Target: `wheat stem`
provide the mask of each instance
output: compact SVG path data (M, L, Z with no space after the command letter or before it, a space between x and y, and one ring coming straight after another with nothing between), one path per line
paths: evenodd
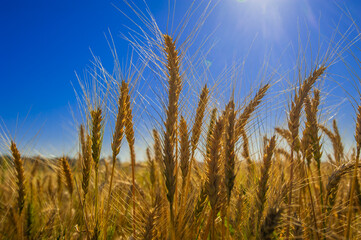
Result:
M358 110L356 124L356 129L355 138L357 146L356 147L356 157L355 166L352 179L351 182L351 187L349 201L349 205L347 217L347 222L345 234L345 239L349 239L352 237L352 233L350 229L353 207L353 198L356 184L359 161L361 144L361 104L359 107L358 105Z

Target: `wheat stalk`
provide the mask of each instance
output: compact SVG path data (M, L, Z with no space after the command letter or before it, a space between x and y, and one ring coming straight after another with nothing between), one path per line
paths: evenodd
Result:
M291 104L291 109L289 113L288 120L288 128L291 134L291 157L290 162L291 160L290 175L290 190L288 200L288 222L286 228L286 239L289 239L291 219L290 218L292 210L291 206L292 204L292 199L294 171L294 152L297 152L299 147L299 136L298 138L300 121L301 110L305 99L308 95L313 86L317 80L326 70L326 66L322 65L315 69L314 69L312 73L304 80L297 93L295 94L294 99Z
M107 232L108 220L109 213L111 196L113 183L115 168L117 157L120 151L121 142L123 138L126 111L125 106L125 101L126 95L123 95L123 93L122 88L121 88L118 100L118 109L116 118L115 127L113 134L113 137L111 145L112 153L112 164L111 175L108 192L108 196L106 210L105 220L106 222L104 230ZM104 239L106 238L106 234L104 234ZM122 87L124 82L123 80L122 85Z
M307 111L310 111L307 115L306 111L306 116L309 115L310 132L311 146L313 158L315 161L317 165L317 170L319 182L320 193L321 205L325 204L324 203L323 199L324 191L323 187L324 188L322 179L321 168L322 147L321 140L321 136L318 135L319 131L317 117L318 107L320 103L320 91L316 89L315 91L314 89L314 96L312 102L312 107Z
M215 125L209 150L209 156L206 156L206 164L207 168L206 177L206 186L208 198L211 208L211 239L215 239L215 223L216 215L220 206L221 182L222 182L221 175L221 140L223 132L223 119L220 118L215 124Z
M176 170L177 160L175 154L175 150L177 142L177 132L178 104L180 92L181 90L182 82L179 70L179 57L177 49L176 51L175 43L172 38L168 35L164 35L164 50L166 54L167 62L166 66L168 71L168 104L166 112L164 139L163 159L164 169L165 182L167 190L167 198L169 202L170 213L171 217L170 218L172 227L171 234L174 235L174 213L173 208L174 196L176 188Z
M351 186L349 200L349 204L347 218L347 222L345 234L345 239L348 239L352 237L352 233L350 229L351 219L352 219L353 205L353 201L354 197L353 196L355 189L356 184L358 167L359 163L360 152L361 144L361 105L359 105L358 108L356 124L355 136L356 144L356 155L355 166L352 179L351 182Z
M95 226L94 233L93 237L97 239L100 233L98 232L100 231L99 227L98 206L99 198L98 194L99 176L98 177L100 155L102 146L102 126L103 122L102 111L99 107L95 110L90 111L92 127L91 135L92 149L92 158L94 162L95 178L95 184L94 182L95 188L94 194L95 196Z
M185 182L184 193L185 198L188 194L190 181L191 181L191 173L193 165L195 160L194 157L195 152L200 138L203 122L203 120L208 102L209 98L209 90L207 86L206 84L203 88L199 98L194 121L194 124L192 128L192 134L190 142L191 146L191 152L190 161ZM184 202L182 197L181 204L184 208ZM194 165L197 171L197 165Z
M130 99L128 84L124 81L122 81L121 88L121 93L124 103L124 121L125 133L129 148L130 152L131 163L132 171L132 198L133 212L132 210L133 218L133 238L135 235L135 167L136 159L134 145L135 138L134 136L134 132L133 119L131 106Z

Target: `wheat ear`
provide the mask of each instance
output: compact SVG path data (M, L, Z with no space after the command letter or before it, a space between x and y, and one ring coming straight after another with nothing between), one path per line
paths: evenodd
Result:
M162 149L161 140L158 131L155 129L153 129L153 136L154 142L153 146L154 156L155 161L159 164L158 165L161 169L163 172L162 167L163 165L162 160L163 156L162 155Z
M310 127L309 133L309 137L311 141L311 146L313 158L315 160L317 167L317 171L319 182L321 205L324 205L324 188L322 179L321 168L322 147L321 140L321 136L318 135L319 131L317 117L318 107L320 103L320 91L316 89L314 91L314 96L312 100L312 103L310 108L305 108L306 114L306 119L308 116L309 129Z
M201 95L200 95L197 107L194 122L194 124L192 128L192 134L190 142L191 142L191 153L189 167L188 166L189 171L187 172L187 176L185 182L186 182L183 196L188 197L188 195L189 187L191 179L191 172L193 167L193 163L196 168L196 170L198 170L196 165L194 164L195 158L194 160L194 155L200 138L205 112L208 103L209 97L209 90L207 86L208 85L205 85L202 90ZM184 197L183 197L181 203L182 206L185 206L184 201Z
M205 85L202 90L201 94L199 98L198 104L194 121L194 124L192 130L191 144L192 148L192 153L193 155L196 149L201 133L202 126L203 120L209 97L209 91L207 85Z
M117 157L120 151L121 142L123 138L124 129L125 115L125 97L122 93L122 90L120 90L118 101L118 109L116 118L115 127L113 134L113 137L111 145L112 153L112 165L111 174L108 192L108 196L106 210L106 215L105 220L106 222L104 230L107 232L108 222L109 213L110 209L110 203L113 183L115 168ZM104 234L104 238L106 238L106 234Z
M99 107L95 110L90 111L92 127L91 135L92 149L92 158L94 162L95 178L95 184L94 182L95 188L94 194L95 196L95 226L93 238L98 238L100 229L99 228L98 206L99 202L98 189L99 176L98 178L99 170L99 164L100 156L102 145L102 128L103 120L102 111Z
M326 196L327 210L328 214L330 213L336 201L336 197L337 195L338 189L342 176L351 172L355 167L355 162L350 162L341 165L335 169L329 177L326 186Z
M73 175L69 164L66 158L64 157L62 157L61 160L62 171L65 177L66 182L68 190L71 196L72 196L74 187L73 179Z
M253 180L252 180L254 176L255 165L251 158L249 150L249 140L246 131L243 129L240 133L242 137L243 142L242 143L242 157L246 160L247 168L247 187L248 185L249 187Z
M189 169L190 149L190 144L188 130L187 124L183 116L181 116L181 118L179 126L180 146L180 168L182 172L182 189L184 189Z
M305 124L305 128L303 132L302 140L301 141L300 148L303 154L303 156L306 160L307 161L307 165L309 168L311 163L312 157L312 137L313 118L312 106L311 101L309 97L306 97L304 105L305 105L305 109L306 117L307 120Z
M257 108L266 94L268 89L270 88L270 84L265 84L264 86L260 88L254 97L248 104L244 109L243 111L239 117L236 123L235 129L235 137L236 141L238 140L241 135L241 132L244 128L249 120L252 114Z
M23 165L23 161L22 161L20 153L14 141L11 141L10 149L12 154L15 168L16 172L17 196L17 201L19 216L19 221L17 221L17 225L16 229L18 230L18 237L19 239L23 239L23 219L22 214L21 214L24 207L25 201L26 192L25 191L25 177Z
M125 133L127 141L129 146L131 162L132 170L132 203L133 225L133 238L135 235L135 166L136 160L134 144L135 139L134 134L133 118L128 85L129 84L124 81L122 81L121 90L121 94L124 99L124 121Z
M13 158L13 159L16 172L17 183L16 181L17 187L17 191L18 195L17 200L19 215L22 211L24 207L25 201L25 194L26 196L25 189L25 177L23 165L23 161L22 161L20 153L14 141L11 141L11 145L10 148Z
M285 129L277 127L275 128L275 132L279 135L284 139L286 140L290 147L292 144L292 137L291 132L287 129Z
M200 192L199 195L197 199L197 202L194 208L193 215L193 225L195 228L198 224L200 220L201 215L206 207L207 205L207 191L206 187L204 183L203 182L200 188Z
M290 188L288 200L288 222L286 228L286 239L289 239L291 219L290 218L292 210L291 206L292 202L293 183L294 173L294 151L298 151L299 147L299 139L298 135L299 133L300 117L303 104L305 99L308 95L313 86L317 80L326 70L326 66L322 65L317 68L304 80L297 93L295 94L294 99L291 104L291 109L289 113L288 122L288 128L291 134L291 154L290 181Z
M82 165L82 182L83 196L84 206L85 204L85 199L88 192L90 177L91 168L92 164L92 154L91 145L92 145L91 141L91 137L87 133L85 138L84 134L84 130L81 130L80 133L81 138L82 154L82 160L83 158ZM80 129L82 129L82 125Z
M178 108L179 97L182 85L182 81L180 75L179 56L175 46L175 41L168 35L164 35L164 49L167 60L166 68L167 66L168 86L168 104L166 112L164 139L164 145L163 158L165 182L167 190L167 198L169 202L171 226L171 237L174 238L174 214L173 205L176 186L176 168L177 162L175 150L177 143L177 130Z
M149 147L146 149L147 163L149 171L149 179L151 184L152 196L152 197L154 196L154 192L156 181L156 169L154 159L151 155Z
M233 100L232 100L227 104L228 112L225 124L225 156L224 167L225 177L224 182L226 187L227 193L227 199L228 205L229 205L236 175L235 170L235 119L236 121L235 105Z
M266 196L268 189L268 185L269 173L271 165L272 162L271 162L276 143L276 139L274 135L270 140L268 144L265 149L263 159L263 164L261 170L261 178L259 182L257 193L257 199L256 204L258 213L257 222L257 227L261 226L260 225L260 221L262 217L265 203L266 201Z
M317 164L319 171L321 167L321 163L322 151L321 152L322 145L320 142L321 137L318 135L319 131L317 117L318 107L320 103L320 91L318 90L314 90L314 97L312 101L312 104L311 109L307 109L306 112L306 117L309 116L309 120L310 130L309 132L311 140L312 151L313 157Z
M157 238L157 224L160 216L158 215L160 207L161 207L160 198L161 197L156 197L154 202L153 205L154 205L148 213L147 211L147 215L145 221L145 225L144 230L142 235L142 239L147 240L152 240Z
M21 214L24 207L25 201L26 192L25 191L25 177L23 165L23 161L22 161L20 153L14 141L11 141L10 149L12 154L15 168L16 172L17 196L17 201L19 216L19 221L17 221L17 225L16 228L18 232L18 237L19 239L23 239L23 219L22 214Z
M60 165L60 161L58 162L59 166L57 169L57 190L58 198L59 202L61 200L62 192L62 173Z
M325 126L321 125L319 125L319 127L328 137L331 141L333 147L334 155L334 160L335 160L337 165L340 165L341 163L341 159L343 156L343 146L340 135L338 129L337 125L336 120L333 120L333 125L334 133Z
M84 126L85 125L81 124L79 130L79 138L81 150L81 157L83 160L84 162L84 156L86 149L86 144L85 133Z
M336 139L337 145L336 143L337 147L335 153L336 156L335 157L336 162L342 163L341 162L341 161L344 156L344 149L341 138L338 128L337 123L335 118L333 121L333 125L334 135Z
M220 203L221 185L222 180L221 177L221 141L223 133L223 119L219 119L216 123L214 129L209 150L209 156L206 156L207 175L206 182L206 186L208 198L211 208L211 239L215 239L215 221L216 217L219 207Z
M323 184L321 174L321 158L322 154L320 140L321 137L318 134L319 130L318 129L317 116L318 108L320 101L320 91L316 89L314 92L314 96L312 102L309 96L306 97L304 102L305 108L306 120L305 127L301 144L301 148L303 152L305 158L307 162L307 166L310 170L311 161L313 158L317 165L317 170L319 183L320 195L321 206L323 207L323 191ZM310 196L311 210L314 221L313 220L315 230L314 232L318 240L319 238L317 221L311 188L307 170L306 170L302 164L302 169L306 176L306 184L309 195Z

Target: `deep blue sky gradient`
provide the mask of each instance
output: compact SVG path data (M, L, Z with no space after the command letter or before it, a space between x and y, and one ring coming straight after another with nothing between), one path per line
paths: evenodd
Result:
M65 0L39 1L2 0L0 4L0 71L1 75L0 108L1 125L6 126L9 135L23 141L29 153L40 151L57 154L67 153L76 147L74 143L75 135L73 121L69 108L77 105L71 81L77 89L75 71L81 74L92 59L91 49L93 53L101 58L105 66L111 66L112 60L105 36L109 29L113 34L120 58L125 60L130 48L126 41L120 37L120 33L127 33L127 26L135 27L126 17L115 8L113 4L134 19L134 16L124 2L103 0L71 1ZM263 7L259 3L263 0L249 1L225 0L218 4L202 29L200 39L218 27L212 39L217 45L208 57L212 64L210 69L216 76L226 64L230 65L234 59L245 55L255 38L253 54L249 71L251 75L256 75L259 59L266 54L271 53L271 64L277 62L281 53L287 48L297 48L298 26L301 28L301 32L307 29L312 32L317 32L320 25L322 34L327 37L340 19L341 11L331 0L271 0ZM148 1L148 6L157 20L161 29L166 32L166 22L168 11L168 0ZM338 2L349 8L356 21L360 21L361 11L361 1L346 0ZM177 1L175 21L183 15L191 0ZM344 16L340 27L344 30L349 22ZM285 57L285 62L294 57L290 54ZM316 46L318 38L316 37L312 41ZM140 6L144 6L141 1L136 1ZM335 93L342 94L342 90Z

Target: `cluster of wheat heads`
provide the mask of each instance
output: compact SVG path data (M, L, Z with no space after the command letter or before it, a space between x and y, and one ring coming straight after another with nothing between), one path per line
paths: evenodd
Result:
M37 159L23 157L14 141L8 141L9 155L1 157L0 208L0 239L216 239L360 239L361 187L358 174L361 143L361 105L357 110L354 153L349 155L344 152L344 145L335 119L331 131L320 119L321 91L315 87L317 82L324 77L330 65L336 61L326 58L303 76L299 76L298 83L294 88L285 127L275 127L272 137L256 136L257 141L264 138L264 143L258 154L252 154L250 126L273 84L267 83L260 86L243 105L238 104L232 95L224 106L212 104L212 86L204 85L198 94L197 103L188 117L182 114L182 92L185 83L182 53L175 38L166 34L161 36L162 61L165 76L164 117L160 127L151 130L152 139L148 148L144 149L146 159L136 159L134 99L131 89L131 77L116 81L116 107L113 115L107 115L107 107L101 99L91 101L89 96L85 96L87 111L86 121L79 126L79 153L77 158ZM111 137L111 156L109 161L101 158L106 121L108 116L114 116L114 126ZM130 164L118 162L123 142L128 144ZM324 144L330 144L333 149L331 154L325 151ZM112 77L104 73L105 78Z
M129 84L123 80L119 85L117 109L111 145L112 155L109 163L100 159L103 139L104 113L99 105L89 109L89 124L79 126L79 158L73 160L63 157L52 163L39 160L23 159L14 141L9 144L10 156L2 158L1 225L1 237L5 239L46 239L50 238L81 239L109 239L124 238L145 239L345 239L356 239L360 236L358 216L361 202L361 191L358 175L361 135L361 107L358 108L355 133L356 151L351 157L346 156L336 121L333 122L333 131L318 122L320 91L314 87L315 83L327 71L327 66L322 64L311 71L295 90L288 117L287 128L275 128L276 135L266 140L259 160L250 155L247 125L266 95L271 85L262 85L246 105L238 108L232 98L223 109L213 108L208 118L210 90L205 85L200 93L193 120L190 124L184 117L179 115L179 99L182 89L181 60L174 41L170 36L164 34L164 49L168 81L168 103L165 107L165 120L162 132L153 129L153 147L146 150L146 164L136 162L134 146L134 129ZM131 165L118 165L117 160L124 135L130 150ZM322 131L332 141L333 153L328 163L321 161L323 153ZM194 157L203 134L205 147L201 162ZM9 186L5 180L8 176L13 180ZM278 144L283 140L290 146ZM306 116L303 125L301 115Z

